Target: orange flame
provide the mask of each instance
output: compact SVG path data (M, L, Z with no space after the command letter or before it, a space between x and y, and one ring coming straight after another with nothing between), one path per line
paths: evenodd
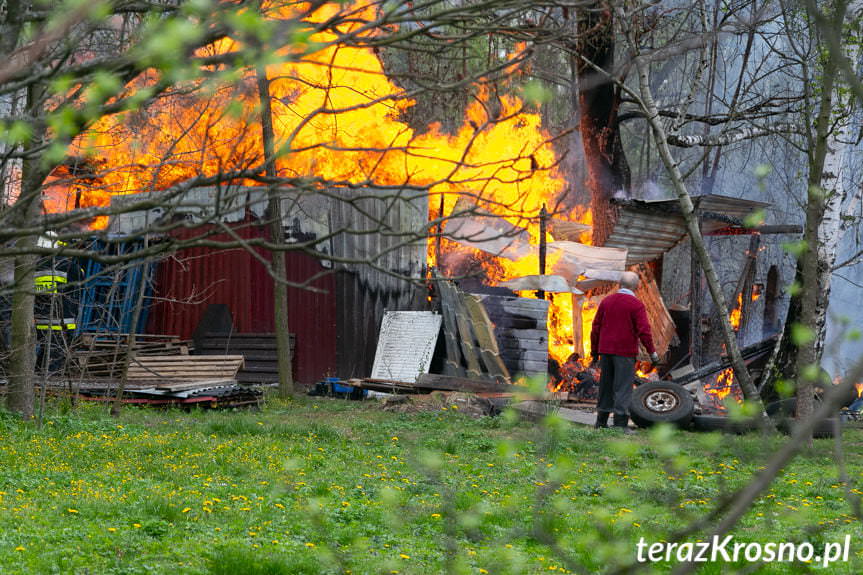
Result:
M858 398L862 396L863 396L863 383L855 383L854 385L856 390L857 396Z
M729 319L732 327L735 331L739 330L742 318L742 293L738 293L737 298L737 304L735 308L730 312Z
M715 410L721 412L727 411L723 401L730 397L739 403L743 401L742 391L736 382L734 376L733 368L728 368L718 373L713 382L705 384L703 388L707 395L712 401L711 407Z
M331 18L339 10L351 10L352 18L337 32L326 30L313 34L305 46L315 46L310 52L267 67L277 148L290 151L280 156L277 166L279 175L374 186L430 186L430 217L448 214L467 189L474 201L518 226L527 228L533 244L539 241L538 211L547 203L555 218L592 224L592 215L581 208L556 209L567 190L563 176L556 170L557 157L539 114L528 111L520 97L492 93L484 86L477 86L474 100L467 106L461 128L446 134L438 123L416 131L402 116L415 102L386 75L381 59L372 48L339 43L339 34L353 33L375 20L375 5L359 0L350 5L328 4L314 10L305 20L310 28ZM72 145L73 152L102 163L100 191L90 190L89 205L108 205L111 195L163 189L197 176L210 176L261 165L263 160L258 95L254 70L231 83L201 90L193 83L141 110L105 117ZM550 297L549 329L550 355L563 363L574 350L572 295L556 294ZM516 261L489 257L445 239L440 241L441 251L456 250L471 253L482 266L489 284L519 276L539 273L538 254ZM590 358L589 333L596 306L586 305L582 313L584 357ZM219 55L235 51L239 45L229 38L202 49L199 54ZM154 71L127 88L130 93L156 82ZM287 9L270 14L271 18L296 19L296 14ZM280 55L297 55L302 46L287 46ZM429 263L435 264L438 254L429 241ZM554 267L554 256L548 257L547 270ZM102 219L92 227L102 228L108 223ZM59 201L51 210L68 208ZM512 55L512 71L520 64Z

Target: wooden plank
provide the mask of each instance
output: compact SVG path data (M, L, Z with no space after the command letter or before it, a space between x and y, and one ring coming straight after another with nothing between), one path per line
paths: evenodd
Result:
M447 290L451 283L446 280L440 279L437 284L437 290L440 297L440 304L443 317L443 329L445 338L446 356L444 364L444 370L447 375L463 377L465 373L462 363L462 358L460 348L458 344L458 329L453 310L450 301L450 292Z
M479 298L468 294L463 294L462 300L471 320L479 347L480 355L486 370L492 378L503 383L510 383L510 374L502 360L491 322Z
M448 287L449 293L449 300L452 307L458 330L458 340L466 365L466 374L468 378L475 378L479 379L483 377L484 372L481 366L478 352L476 346L474 333L465 308L458 291L451 283Z
M129 366L127 374L128 379L137 381L155 379L211 380L215 379L234 378L244 362L243 356L231 355L229 356L154 356L136 357Z
M135 361L141 361L151 363L201 363L230 362L232 361L241 362L245 359L243 355L191 355L187 356L183 355L166 355L162 356L146 356L139 358L135 358Z
M584 358L584 330L583 319L584 305L585 297L578 295L573 295L572 317L573 323L574 353L577 353L580 357Z
M351 379L347 380L347 384L354 387L389 393L402 394L410 394L429 393L431 390L417 388L413 385L399 381L383 380L377 379L365 378L363 379Z
M525 391L526 387L498 383L491 381L476 379L455 377L435 374L423 374L418 377L417 382L414 387L435 390L473 392L486 392Z

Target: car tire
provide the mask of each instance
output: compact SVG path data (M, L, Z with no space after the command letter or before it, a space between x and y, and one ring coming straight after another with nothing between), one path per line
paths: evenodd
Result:
M638 386L633 392L630 407L630 415L633 422L640 427L649 427L657 423L669 423L681 426L685 426L691 421L694 408L694 404L690 392L680 385L672 382L652 382Z

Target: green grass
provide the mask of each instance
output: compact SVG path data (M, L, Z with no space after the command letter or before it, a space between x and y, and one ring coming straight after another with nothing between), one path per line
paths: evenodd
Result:
M245 574L388 573L564 573L575 561L596 572L633 561L637 540L660 541L709 512L721 499L750 478L783 440L775 437L696 434L668 430L632 438L550 422L548 428L509 417L470 419L453 410L411 414L386 413L372 403L305 399L291 404L274 404L259 412L191 412L127 409L118 420L104 416L104 405L50 414L42 428L0 415L0 573L144 574L149 573ZM852 534L852 561L832 564L830 573L858 573L863 569L858 521L853 518L839 481L831 441L818 440L779 477L732 533L737 540L833 542ZM852 490L861 481L863 434L852 430L845 438ZM809 567L798 563L757 567L756 572L796 573ZM700 573L725 573L746 565L706 564ZM672 565L663 563L647 570L668 570Z

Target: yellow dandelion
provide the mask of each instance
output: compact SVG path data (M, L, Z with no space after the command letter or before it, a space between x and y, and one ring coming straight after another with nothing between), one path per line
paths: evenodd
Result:
M441 514L437 513L433 513L432 512L431 517L437 519L441 517Z
M410 556L406 554L402 553L401 555L400 553L400 557L404 559L410 559Z
M184 513L188 513L191 509L190 507L184 507L181 512Z
M79 511L75 509L71 508L68 508L67 511L69 513L75 514L79 513Z
M15 551L24 551L27 549L23 546L19 546L15 548Z
M306 542L305 545L305 546L309 548L314 548L316 545L314 543L310 542Z

